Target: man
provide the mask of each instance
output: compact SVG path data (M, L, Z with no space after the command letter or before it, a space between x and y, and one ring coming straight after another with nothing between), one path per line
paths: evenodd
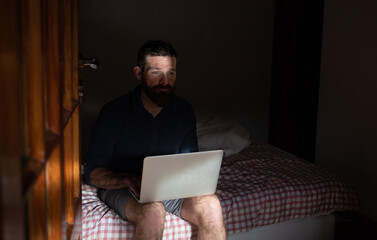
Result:
M141 83L135 90L105 105L101 111L92 132L92 138L85 168L86 181L99 188L99 195L102 200L113 209L124 219L134 224L135 228L134 239L161 239L163 234L165 216L166 212L170 212L190 222L198 227L198 239L226 239L226 233L223 221L222 210L219 200L215 195L211 195L143 204L138 203L130 194L129 190L138 196L140 189L142 163L145 156L180 153L198 151L195 114L188 102L179 97L175 96L176 68L176 53L170 44L160 41L149 41L139 49L138 64L134 69L134 74Z

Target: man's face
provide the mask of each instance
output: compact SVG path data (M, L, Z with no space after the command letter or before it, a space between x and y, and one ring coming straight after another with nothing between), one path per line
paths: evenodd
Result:
M141 80L143 90L150 99L157 105L162 107L167 105L175 93L176 71L176 61L175 57L163 56L149 56L149 54L146 58L145 70L141 74L140 80Z

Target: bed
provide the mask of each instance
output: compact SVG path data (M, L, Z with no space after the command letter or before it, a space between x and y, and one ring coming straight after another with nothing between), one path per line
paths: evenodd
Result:
M257 139L252 138L246 129L236 122L220 117L198 120L198 140L200 150L224 149L225 155L221 169L216 193L222 204L224 219L228 234L228 239L314 239L333 239L334 217L332 213L339 211L355 211L359 209L359 202L356 190L351 185L325 169L321 168L282 150ZM132 224L121 219L117 214L98 199L95 187L82 184L82 239L132 239L134 228ZM167 212L163 239L177 239L181 240L196 239L196 228L189 223Z

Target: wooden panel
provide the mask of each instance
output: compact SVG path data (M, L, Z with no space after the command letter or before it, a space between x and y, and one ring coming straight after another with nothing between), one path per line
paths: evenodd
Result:
M73 110L72 101L72 63L72 10L72 6L71 1L63 1L62 5L63 17L62 16L63 22L63 44L64 50L63 48L64 70L64 89L63 102L63 106L66 110L71 111Z
M22 177L22 192L25 197L28 197L29 194L32 190L33 185L41 172L43 172L45 167L45 163L31 158L26 158L25 163L23 166L22 171L23 176Z
M74 224L74 210L73 187L73 145L72 118L70 118L64 130L64 168L65 202L65 208L66 222L69 224Z
M24 207L22 199L21 186L22 181L21 170L21 160L23 155L22 118L22 101L21 74L21 62L19 46L20 42L19 35L20 20L19 1L1 1L0 8L0 27L2 36L0 39L0 76L0 139L0 239L6 240L15 239L25 239L24 226Z
M73 193L73 197L78 200L75 201L79 202L80 199L81 201L81 171L80 150L80 133L79 128L80 124L79 120L80 110L79 104L75 110L72 117L73 137L72 141L73 143ZM77 207L77 203L75 206Z
M24 75L25 107L27 148L27 153L28 157L40 161L44 161L44 128L45 130L44 122L43 87L42 64L42 37L41 4L40 0L22 0L23 8L23 45Z
M45 175L43 171L39 176L36 182L33 187L32 192L28 200L28 215L29 233L29 237L28 239L32 240L36 240L47 239L47 219L46 212L47 214L46 201L46 196Z
M47 224L48 230L48 238L52 240L57 240L62 239L63 233L63 218L64 214L63 193L63 187L64 185L62 179L62 166L60 146L58 144L52 153L50 158L47 163L46 168L47 177L46 175L47 183L47 208L48 214L47 218L48 220Z
M45 79L46 111L47 129L51 131L56 134L60 133L61 122L60 93L60 86L59 45L59 31L58 33L59 25L58 17L59 15L58 6L58 2L55 0L46 0L44 5L45 13L45 20L44 22L45 26L44 30L45 36Z
M59 144L61 140L59 135L49 130L45 132L45 159L49 159L50 156L55 147ZM60 105L56 106L59 107L59 106Z
M77 101L79 101L79 62L78 64L79 57L78 36L78 0L72 0L72 14L71 12L72 20L72 72L73 74L72 79L73 83L72 86L73 87L72 92L72 98Z

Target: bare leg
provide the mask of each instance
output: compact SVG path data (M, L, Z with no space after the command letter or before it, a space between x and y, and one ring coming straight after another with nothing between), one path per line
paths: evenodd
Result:
M198 197L188 198L184 200L181 211L181 217L186 220L192 223L198 227L198 240L208 240L212 239L217 240L226 240L226 232L223 220L222 210L220 202L215 195L207 195Z
M164 227L165 216L166 214L165 209L162 203L158 202L143 204L138 203L135 199L131 198L127 202L125 208L125 213L127 220L134 224L135 228L134 237L135 240L139 239L148 240L157 240L162 239Z

